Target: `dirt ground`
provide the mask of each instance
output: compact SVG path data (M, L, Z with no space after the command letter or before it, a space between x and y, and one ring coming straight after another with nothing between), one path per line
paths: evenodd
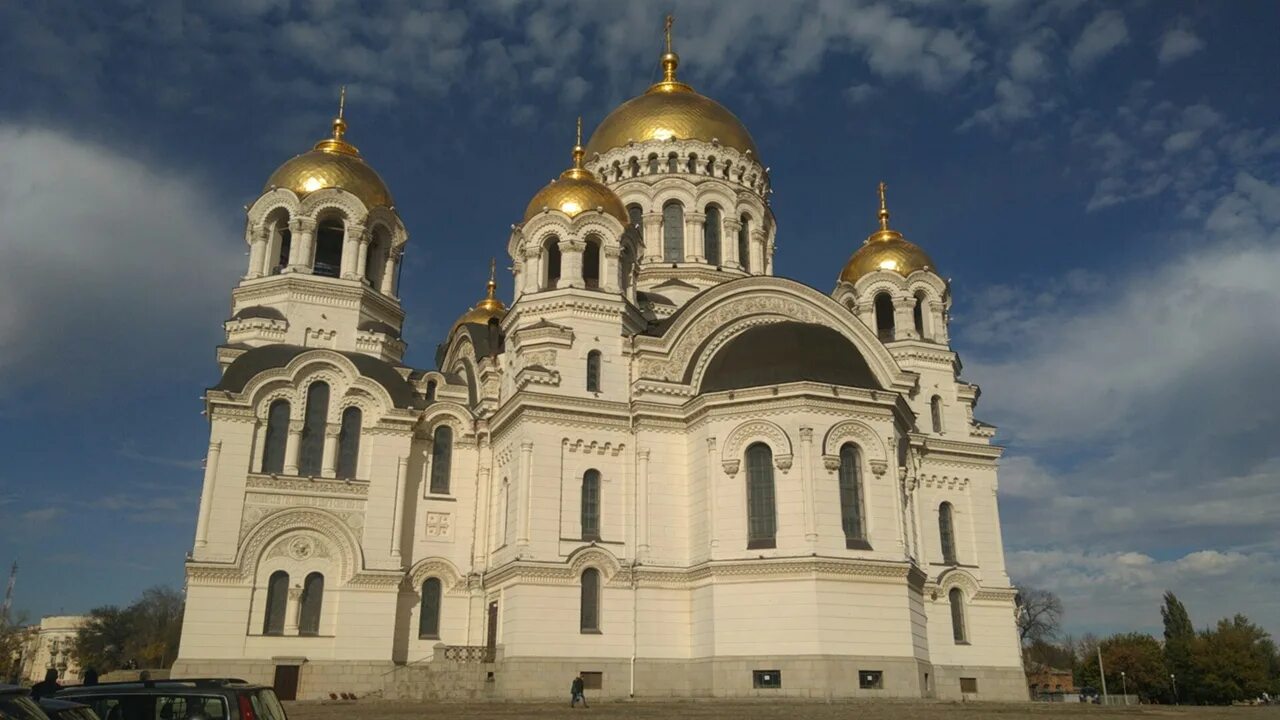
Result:
M1093 705L1032 703L1019 704L916 702L838 702L830 704L815 702L755 702L702 700L698 701L647 702L599 702L586 709L569 710L567 704L478 704L407 702L286 703L290 720L486 720L490 719L591 717L615 720L692 718L704 720L774 720L784 718L802 718L806 720L972 720L1024 718L1110 720L1134 719L1241 720L1280 720L1280 707L1211 707L1207 708L1155 706L1105 708Z

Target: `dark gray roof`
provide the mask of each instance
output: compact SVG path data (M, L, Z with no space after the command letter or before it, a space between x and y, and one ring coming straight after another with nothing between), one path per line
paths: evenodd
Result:
M263 306L250 306L242 309L233 316L230 320L236 320L254 318L263 318L277 320L284 320L286 319L283 313L277 309Z
M214 390L233 392L241 392L252 378L267 370L283 367L299 355L319 349L285 344L275 344L252 349L237 357L228 367ZM375 381L386 389L396 407L401 408L422 407L426 402L415 393L413 386L397 371L396 366L374 357L357 353L336 351L353 362L361 375Z
M400 331L388 324L383 322L370 320L359 324L357 330L384 334L397 339L400 337Z
M681 280L677 278L670 278L654 287L663 288L672 288L697 289L697 286Z
M857 387L880 388L866 361L851 342L836 330L820 325L788 321L751 328L728 342L712 359L703 378L700 392L706 392L764 386L797 381L810 381Z

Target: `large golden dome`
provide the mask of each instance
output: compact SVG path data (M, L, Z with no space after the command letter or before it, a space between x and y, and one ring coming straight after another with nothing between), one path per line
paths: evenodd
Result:
M340 110L340 116L333 121L333 137L318 142L311 151L298 155L287 161L271 174L264 191L276 188L288 188L302 198L312 192L328 188L339 188L357 196L367 207L392 206L392 197L386 185L376 171L365 162L356 147L342 139L347 127Z
M486 297L464 313L455 323L452 331L465 324L475 323L484 325L488 323L491 318L501 321L505 316L508 310L503 302L496 298L495 262L491 260L491 265Z
M880 183L880 229L870 235L864 243L848 260L840 275L839 280L853 284L866 275L879 270L895 272L905 277L918 270L935 268L932 260L924 250L904 238L900 232L890 229L888 225L889 215L885 201L885 184Z
M714 100L698 93L689 85L677 80L676 74L679 58L671 49L668 26L667 51L662 57L664 79L653 85L643 94L624 103L609 114L593 133L586 147L588 157L627 145L629 141L680 139L717 140L723 145L751 154L759 162L758 151L749 131L734 114Z
M628 214L620 198L589 171L582 167L584 151L581 145L581 118L578 122L578 141L573 150L573 166L563 172L558 179L554 180L536 193L527 206L524 216L525 222L547 209L557 209L572 218L585 211L599 209L617 218L624 226L629 224Z

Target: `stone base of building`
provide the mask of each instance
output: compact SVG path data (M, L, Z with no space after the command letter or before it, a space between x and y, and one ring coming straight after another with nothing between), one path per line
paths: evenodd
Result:
M984 701L1027 701L1027 689L1021 668L936 666L910 658L865 656L766 656L681 660L639 660L635 664L619 659L508 658L493 663L477 664L436 661L407 665L379 662L306 661L298 657L271 660L181 660L174 666L173 677L234 677L270 685L275 682L278 666L298 665L298 700L320 700L347 693L357 697L405 700L567 700L571 680L580 672L600 688L587 691L590 699L747 697L828 699L919 698Z

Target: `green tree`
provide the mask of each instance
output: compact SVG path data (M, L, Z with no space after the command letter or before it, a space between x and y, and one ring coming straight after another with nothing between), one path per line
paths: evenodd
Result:
M24 616L8 621L0 622L0 682L6 683L20 678L23 657L26 653L31 651L31 641L35 633L35 628L27 625Z
M1176 678L1178 686L1178 701L1194 701L1198 699L1197 691L1199 683L1195 676L1195 666L1193 662L1193 652L1196 639L1196 634L1186 608L1170 590L1165 592L1161 613L1164 629L1164 656L1169 672ZM1171 700L1173 682L1171 677Z
M1162 700L1167 697L1169 680L1160 643L1151 635L1140 633L1125 633L1111 636L1099 643L1105 668L1107 689L1110 693L1119 694L1127 687L1128 693L1147 700ZM1081 677L1085 684L1097 688L1101 688L1097 654L1082 657Z
M145 590L140 598L126 608L107 606L91 610L89 619L77 633L74 650L81 667L92 667L101 673L123 668L131 661L144 668L168 668L177 656L184 608L184 597L180 591L164 587L154 587Z
M1216 628L1202 632L1194 644L1192 656L1196 678L1196 697L1206 702L1223 704L1256 698L1264 692L1274 692L1276 679L1272 674L1276 663L1276 648L1269 635L1242 615L1238 614L1232 618L1220 620Z
M113 606L104 606L90 610L88 620L78 629L74 643L73 652L81 668L92 668L101 673L123 668L129 659L130 645L133 641L134 622L128 610Z

